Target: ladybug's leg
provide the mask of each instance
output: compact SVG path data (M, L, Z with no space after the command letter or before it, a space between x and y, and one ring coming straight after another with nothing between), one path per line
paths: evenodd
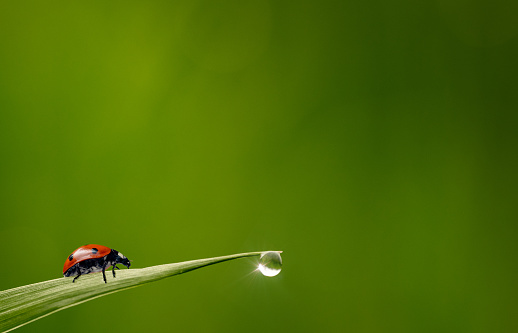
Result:
M112 266L113 277L115 278L116 277L115 274L115 269L121 270L120 269L120 268L115 265Z
M102 270L104 282L107 283L105 272L106 265L103 265L103 269Z
M73 280L73 284L81 275L81 273L79 269L79 273Z

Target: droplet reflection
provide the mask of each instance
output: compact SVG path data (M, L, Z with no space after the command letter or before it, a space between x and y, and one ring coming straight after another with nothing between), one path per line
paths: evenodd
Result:
M277 275L280 273L282 266L282 259L279 252L270 251L272 252L266 252L261 254L258 267L259 271L265 276L272 277Z

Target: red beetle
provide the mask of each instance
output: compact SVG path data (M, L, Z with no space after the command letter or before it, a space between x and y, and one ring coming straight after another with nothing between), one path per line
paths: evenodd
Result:
M113 249L100 245L90 244L79 247L66 259L63 269L63 275L66 277L75 276L72 282L74 282L82 275L102 271L104 282L107 283L106 279L105 270L112 266L113 275L115 278L115 268L120 269L115 265L121 264L129 268L131 264L129 260L121 253Z

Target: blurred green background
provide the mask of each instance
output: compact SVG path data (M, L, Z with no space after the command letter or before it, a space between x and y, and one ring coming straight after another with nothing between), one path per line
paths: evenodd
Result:
M134 268L257 250L283 250L284 270L274 279L253 274L254 260L229 262L98 299L57 313L21 328L16 332L89 332L93 330L227 332L518 332L517 203L517 126L516 79L518 75L518 2L506 1L282 1L5 1L0 4L0 206L1 259L0 290L60 277L65 259L78 246L93 242L115 248L133 260Z

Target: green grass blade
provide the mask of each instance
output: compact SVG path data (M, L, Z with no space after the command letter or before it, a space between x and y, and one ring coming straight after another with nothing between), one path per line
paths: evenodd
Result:
M8 332L17 328L61 310L74 306L93 299L123 290L136 287L144 284L191 271L200 268L230 260L247 257L260 256L263 252L244 253L161 265L138 269L121 270L116 273L117 277L113 278L111 271L106 273L108 284L104 283L101 274L82 275L75 283L72 283L72 277L55 279L19 287L0 292L0 332Z

